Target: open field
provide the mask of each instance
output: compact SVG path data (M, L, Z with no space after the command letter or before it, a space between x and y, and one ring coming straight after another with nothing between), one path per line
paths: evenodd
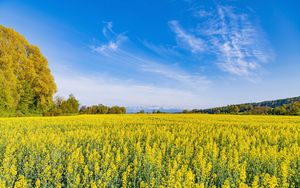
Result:
M108 115L29 118L0 118L0 187L24 187L28 186L45 187L162 187L249 187L300 187L300 117L212 115L160 115Z

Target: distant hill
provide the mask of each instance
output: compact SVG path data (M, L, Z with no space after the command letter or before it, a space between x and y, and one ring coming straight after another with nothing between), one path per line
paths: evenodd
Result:
M248 103L232 105L225 106L205 109L195 109L191 111L184 110L183 112L186 113L198 113L219 114L262 114L283 115L300 115L300 96L297 97L274 100L260 102L252 103Z
M297 97L289 98L273 100L260 102L252 103L246 103L244 104L249 104L253 106L264 106L274 108L284 105L293 103L294 102L300 102L300 96Z

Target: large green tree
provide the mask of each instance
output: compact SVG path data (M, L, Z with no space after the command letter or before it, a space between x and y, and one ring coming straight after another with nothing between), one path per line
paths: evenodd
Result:
M49 69L47 59L43 56L38 47L35 46L28 43L24 37L12 29L0 25L0 114L5 112L26 114L33 113L43 113L49 110L49 109L53 103L53 95L56 91L56 85Z

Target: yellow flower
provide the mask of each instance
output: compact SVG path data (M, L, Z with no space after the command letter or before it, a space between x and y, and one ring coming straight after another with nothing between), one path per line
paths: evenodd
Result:
M40 179L37 179L35 183L35 187L38 188L41 186L41 183Z
M272 176L269 181L269 186L270 188L274 188L278 187L278 185L277 178L274 176Z
M246 170L246 162L245 162L241 165L240 172L240 179L242 182L246 182L247 175Z
M259 177L257 176L255 176L252 183L252 188L259 188Z
M75 185L80 185L81 179L79 174L77 174L75 180Z
M230 187L230 182L227 178L227 180L225 180L222 186L222 188L230 188L231 186Z
M90 185L91 188L97 188L97 187L96 183L92 181Z
M15 182L14 188L24 188L28 187L27 182L24 176L22 175L20 175L16 183Z
M242 182L239 184L239 188L247 188L250 187L246 184Z
M6 186L6 185L5 181L1 180L0 181L0 188L5 188Z
M192 187L192 186L194 183L195 176L191 170L189 170L186 174L185 181L184 185L186 186L184 187Z

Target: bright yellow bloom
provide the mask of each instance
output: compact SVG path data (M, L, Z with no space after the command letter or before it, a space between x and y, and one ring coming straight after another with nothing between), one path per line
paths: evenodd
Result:
M297 179L299 175L297 163L300 159L300 117L218 115L180 114L134 115L86 115L62 117L24 118L0 118L0 159L0 187L66 187L126 187L217 187L221 186L226 187L290 187L297 186Z

